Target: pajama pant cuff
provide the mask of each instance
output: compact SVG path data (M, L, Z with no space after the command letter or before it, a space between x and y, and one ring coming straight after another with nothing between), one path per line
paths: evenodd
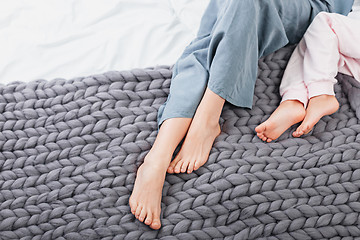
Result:
M316 82L313 82L311 83L307 86L309 95L309 99L316 96L323 95L335 95L334 90L334 83L330 81L320 81Z
M160 127L164 121L169 119L172 118L192 118L194 117L194 113L193 112L181 111L175 111L171 112L167 111L165 113L163 112L160 116L158 115L157 121L158 129L159 131Z
M287 100L297 100L303 103L305 109L306 107L308 102L308 98L306 93L305 92L301 92L297 89L291 89L293 90L288 90L283 94L281 102L283 102Z

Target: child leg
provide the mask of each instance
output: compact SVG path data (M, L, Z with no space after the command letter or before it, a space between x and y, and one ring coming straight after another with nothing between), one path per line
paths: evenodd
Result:
M308 50L305 55L304 60L304 81L308 88L310 101L307 110L305 118L303 122L295 132L293 136L297 137L311 130L316 123L325 115L329 115L337 111L339 104L335 97L333 89L333 85L337 82L335 77L339 71L354 76L359 75L360 49L357 45L360 40L360 31L358 30L359 22L355 20L337 14L321 13L315 19L304 36Z
M307 89L304 82L303 69L304 55L306 51L306 46L304 40L302 39L294 51L288 63L283 76L280 87L280 95L282 96L282 100L279 106L271 115L267 120L255 128L258 137L264 141L270 142L276 139L291 126L303 120L305 116L305 110L308 100Z

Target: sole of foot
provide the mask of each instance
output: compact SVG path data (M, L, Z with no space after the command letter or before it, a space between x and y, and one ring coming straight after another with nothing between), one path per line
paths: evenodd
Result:
M266 142L270 142L276 139L282 135L285 131L293 125L300 122L304 119L305 115L305 110L304 105L300 102L296 100L288 100L281 103L278 108L274 111L268 119L255 128L258 137L262 140Z
M339 108L339 103L336 98L335 96L329 95L321 95L311 98L309 101L308 108L307 106L305 118L302 123L296 130L293 134L294 137L299 137L310 132L312 129L321 118L327 115L330 115L336 112Z

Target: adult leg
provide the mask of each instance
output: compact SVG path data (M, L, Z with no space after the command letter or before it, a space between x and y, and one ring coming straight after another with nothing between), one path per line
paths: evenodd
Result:
M225 5L211 33L211 39L208 52L207 70L209 68L209 80L207 84L207 91L214 93L234 105L244 107L252 107L253 93L257 72L258 58L282 47L290 41L298 41L310 22L314 14L321 10L329 10L328 5L322 3L314 7L308 1L256 0L231 0L221 2ZM192 122L184 142L180 151L168 169L168 173L190 172L202 165L206 162L212 145L208 140L212 138L215 139L215 133L210 136L209 131L216 128L201 118L209 118L202 113L207 111L197 111ZM204 97L198 108L208 105ZM218 114L213 114L212 117L218 118Z
M131 211L135 216L138 219L154 229L159 229L161 225L160 219L162 188L164 183L166 170L171 160L171 157L175 149L186 133L191 120L190 118L175 118L165 121L159 131L153 146L145 158L143 163L138 170L133 192L129 200Z
M162 188L164 183L165 175L175 149L179 143L184 137L189 127L192 120L193 113L205 90L208 74L206 67L207 51L210 40L210 32L213 26L216 21L220 6L217 1L212 1L207 8L202 19L198 35L187 47L182 55L174 67L172 82L169 96L166 103L159 110L158 119L159 127L159 131L153 146L145 158L143 163L139 168L136 179L133 192L129 200L132 213L142 222L154 229L159 229L161 225L160 219ZM179 100L176 104L173 100L173 96ZM177 105L183 111L175 111Z
M271 1L249 0L240 1L234 0L229 1L213 0L209 6L213 7L213 13L209 7L204 16L210 16L202 22L207 27L216 26L211 29L209 34L205 34L207 29L199 31L200 35L185 51L183 55L174 68L174 74L167 103L159 111L158 121L160 128L159 134L156 140L160 144L155 144L147 156L145 162L151 162L155 167L157 160L160 166L156 174L151 175L153 168L144 163L139 169L133 192L130 199L130 204L133 212L139 220L145 220L146 224L155 229L160 227L159 215L160 211L161 193L165 175L164 167L170 159L168 155L185 134L198 105L207 87L214 86L211 90L222 98L221 89L215 87L215 82L232 83L233 79L228 77L234 73L233 68L234 64L237 70L242 67L241 74L237 74L233 77L240 81L252 77L250 81L244 81L243 88L250 86L248 90L242 90L247 93L245 97L240 94L238 106L251 107L252 99L252 93L248 93L249 89L252 91L256 77L258 57L276 50L287 43L286 39L279 40L274 36L279 36L281 25L278 18L275 22L270 22L271 16L279 13L278 9L269 7L274 1L286 7L282 10L287 10L288 1L275 0ZM303 28L307 27L310 12L315 12L309 8L305 11L302 7L305 14L299 14L293 11L294 19L299 19ZM263 24L264 29L259 29L261 36L258 38L257 25L253 24L253 18L243 11L248 7L252 10L249 12L258 18L255 22ZM170 139L163 132L170 134L177 128L183 129L176 136L172 135L174 142L170 145L166 140ZM237 30L246 33L248 29L244 27L240 29L234 27L237 18L237 26L244 25L253 26L250 34L235 34ZM179 124L171 124L176 121L168 121L172 118L189 118L186 122L181 120ZM309 3L305 0L292 2L296 7L291 9L296 10L298 2ZM232 50L238 48L239 43L246 52ZM250 60L248 64L241 64L237 68L235 64ZM208 80L210 67L214 69L210 71L214 76ZM222 99L218 98L217 105L222 107ZM260 39L255 44L249 39ZM228 101L235 103L229 94ZM158 156L150 153L165 153ZM147 191L150 182L152 191ZM240 20L237 12L243 14ZM232 91L231 87L227 85L227 90ZM225 59L220 55L226 55L230 53ZM286 34L280 35L286 38ZM250 48L242 46L242 43ZM209 97L213 97L210 91ZM207 106L207 101L203 104ZM180 152L186 150L182 148ZM270 39L275 41L266 41ZM233 73L229 75L228 71Z

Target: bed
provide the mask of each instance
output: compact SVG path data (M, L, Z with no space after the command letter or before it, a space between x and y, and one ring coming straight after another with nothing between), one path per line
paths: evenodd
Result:
M152 67L158 65L172 65L180 55L187 44L195 37L201 16L209 0L124 0L88 1L82 0L76 1L72 0L58 1L54 0L16 1L5 0L1 3L0 14L0 46L1 51L0 62L0 83L4 84L15 81L26 82L39 79L70 78L89 75L114 70L129 70L135 68Z
M297 139L290 137L294 126L273 143L264 143L256 137L254 128L268 117L279 103L278 86L293 46L288 46L260 60L253 110L238 108L226 103L220 121L223 131L214 144L207 163L192 174L168 174L164 185L161 216L163 228L155 231L136 220L130 211L128 200L133 187L137 169L157 135L156 113L168 95L172 70L171 66L194 35L207 1L153 1L149 0L109 1L103 4L93 1L53 1L49 4L37 0L38 5L26 2L7 3L1 8L0 36L7 36L7 41L19 44L17 49L1 44L4 54L1 58L0 93L0 239L335 239L360 237L360 130L359 83L349 76L339 74L335 91L341 107L334 115L324 117L308 135ZM50 20L46 24L58 36L31 35L35 30L24 23L31 18L41 34L44 18ZM92 15L92 19L83 20L80 13ZM63 16L61 24L53 25L58 16ZM18 33L25 39L20 44L16 39ZM157 24L150 26L147 17L151 17ZM23 30L19 33L14 30L15 25ZM88 47L89 42L97 44ZM113 17L116 22L108 22ZM80 32L80 27L87 31Z

